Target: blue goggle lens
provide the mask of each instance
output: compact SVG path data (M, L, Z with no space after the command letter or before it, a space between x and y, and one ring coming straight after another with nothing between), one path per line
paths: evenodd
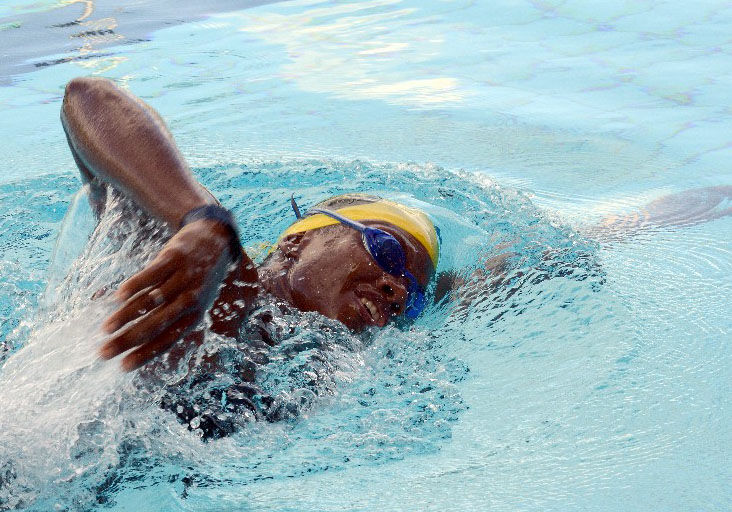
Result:
M364 241L368 251L381 268L391 275L402 275L405 268L406 258L401 244L391 235L385 231L374 228L367 228L363 233Z
M416 279L405 267L406 259L403 248L397 239L385 231L375 228L366 228L363 232L364 243L368 251L376 262L383 270L392 275L408 277L409 284L404 314L407 318L414 319L418 317L426 306L426 298Z

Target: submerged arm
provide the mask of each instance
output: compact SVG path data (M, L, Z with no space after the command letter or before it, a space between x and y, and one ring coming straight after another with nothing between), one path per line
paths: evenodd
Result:
M601 242L609 242L624 241L649 230L663 228L677 228L691 226L727 216L732 214L732 186L728 185L693 189L661 197L649 203L636 212L618 216L609 216L587 230L587 235Z
M626 241L647 231L655 229L687 227L732 215L732 185L693 189L661 197L649 203L636 212L617 216L610 216L585 230L584 234L597 241L603 243ZM468 306L477 294L484 292L486 288L492 291L505 284L509 273L508 260L514 255L508 246L496 247L497 253L488 258L483 266L466 275L459 272L443 272L438 276L435 291L435 303L447 298L451 301L456 301L459 308ZM556 252L548 251L543 254L542 261L551 262Z
M99 350L103 358L111 358L134 348L123 360L125 370L134 369L166 350L196 325L213 302L231 261L229 249L229 232L223 224L208 219L198 220L180 228L181 220L189 210L217 201L194 178L161 118L145 103L105 79L77 78L68 83L61 113L61 119L75 159L84 177L111 184L130 198L151 215L169 224L176 233L147 267L121 285L116 297L123 302L118 310L105 321L104 329L113 336Z

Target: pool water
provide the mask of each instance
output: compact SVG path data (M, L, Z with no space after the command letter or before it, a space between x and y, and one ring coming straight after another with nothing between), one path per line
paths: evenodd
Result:
M606 215L627 213L667 194L732 183L731 49L732 9L725 1L684 4L668 1L626 3L406 1L240 3L226 2L178 6L174 2L48 1L11 0L0 7L0 152L0 424L0 510L729 510L732 506L729 464L730 300L732 259L729 215L703 224L643 230L621 241L587 229ZM432 305L414 325L356 336L317 315L290 312L277 318L285 333L258 383L298 414L280 423L248 423L231 437L206 443L158 406L162 386L178 378L175 367L154 382L96 358L100 323L113 306L108 299L90 300L94 292L135 272L161 243L157 238L140 240L141 250L113 233L133 229L120 221L118 202L95 228L58 120L64 85L71 77L89 74L110 77L160 110L199 179L236 213L246 246L254 252L291 222L290 193L305 207L331 194L359 189L423 207L440 225L444 246L439 271L453 271L467 280L453 300ZM197 357L232 343L209 334Z

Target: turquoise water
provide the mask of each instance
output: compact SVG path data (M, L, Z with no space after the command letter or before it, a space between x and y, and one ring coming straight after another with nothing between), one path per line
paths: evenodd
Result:
M725 2L652 2L589 4L578 2L282 2L254 6L184 7L139 0L122 7L106 2L11 1L0 7L0 151L0 283L0 509L56 510L730 510L730 299L732 262L729 217L681 229L650 229L624 242L598 243L584 230L605 215L627 212L671 192L732 183L732 116L730 112L732 8ZM363 190L421 205L437 219L447 243L439 267L468 277L461 302L435 305L410 330L387 329L360 339L311 315L281 317L292 329L261 382L286 403L305 404L297 418L278 424L252 424L230 438L205 444L156 406L159 391L95 358L99 324L111 305L88 299L97 289L138 269L149 253L130 254L107 238L116 210L95 231L82 197L71 201L80 184L57 117L66 80L85 73L110 77L161 111L198 177L238 216L247 246L271 239L291 220L287 199L294 190L306 205L339 191ZM501 284L474 274L492 255L509 253ZM210 336L205 347L212 349L227 342Z

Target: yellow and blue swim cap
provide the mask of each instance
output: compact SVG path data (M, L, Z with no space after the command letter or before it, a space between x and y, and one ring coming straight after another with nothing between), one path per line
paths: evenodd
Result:
M319 203L312 208L331 210L349 219L357 221L367 220L384 222L393 225L411 235L424 247L436 270L439 257L439 236L435 225L424 212L393 201L370 195L354 193L335 196ZM318 213L303 216L286 229L280 236L280 240L291 234L304 232L339 223L339 221L326 215Z

